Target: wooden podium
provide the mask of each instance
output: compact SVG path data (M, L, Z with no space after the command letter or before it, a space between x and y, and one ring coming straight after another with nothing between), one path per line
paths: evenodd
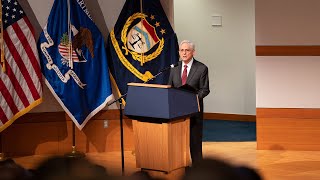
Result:
M134 120L133 121L133 128L135 141L136 167L148 170L162 171L168 173L172 171L190 165L189 144L189 127L190 123L189 116L199 111L198 97L194 93L180 89L172 88L168 85L143 84L139 83L129 83L128 88L127 101L124 114Z

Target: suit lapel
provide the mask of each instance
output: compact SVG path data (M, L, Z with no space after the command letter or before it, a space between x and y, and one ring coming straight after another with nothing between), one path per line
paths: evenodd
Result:
M182 63L180 60L178 67L178 73L177 71L178 75L177 77L178 77L179 86L183 85L182 84L181 72L182 70Z
M186 81L187 85L189 81L190 82L193 76L197 70L198 66L197 65L197 61L194 59L193 63L190 70L189 74L187 78L187 83Z

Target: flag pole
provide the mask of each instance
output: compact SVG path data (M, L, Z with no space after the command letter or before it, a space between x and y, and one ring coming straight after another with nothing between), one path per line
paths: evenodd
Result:
M144 52L144 46L142 46L143 49L141 55L141 62L140 63L142 67L144 63L145 63ZM143 13L143 0L140 0L140 13L144 14ZM139 28L143 29L144 27L142 21L143 23L144 18L142 18L141 17L140 22L141 27Z
M4 45L3 47L4 43L3 34L4 27L3 29L2 13L2 0L0 0L0 24L1 28L0 37L1 58L0 62L2 67L2 71L5 72L4 49ZM6 159L4 152L3 153L2 140L2 132L0 132L0 162L4 162L9 159L7 157Z
M0 166L1 164L4 165L2 164L12 163L10 164L15 163L13 159L11 158L6 157L4 152L3 151L3 147L2 136L2 132L0 132Z
M71 19L71 9L70 0L67 0L68 18L68 48L69 66L72 70L73 68L73 51L72 42ZM73 121L72 126L72 151L66 154L67 157L76 158L80 158L85 157L85 154L82 152L76 150L76 140L75 129L75 125Z
M2 141L2 131L0 134L0 162L3 162L7 160L7 157L6 159L4 152L3 154Z
M1 26L0 39L1 37L0 41L1 53L1 58L0 62L2 67L2 71L5 72L6 70L5 65L4 50L4 45L3 32L4 30L2 16L2 1L0 1L0 18L1 16L0 21Z
M85 154L82 152L76 150L76 142L75 129L75 125L73 121L72 126L72 151L68 153L65 154L66 157L75 158L81 158L85 157Z
M72 43L71 24L71 19L70 13L71 11L70 0L67 0L68 18L68 50L69 66L72 70L73 68L73 63L72 56L73 52ZM65 154L65 156L72 158L81 158L85 157L85 154L82 152L76 150L76 140L75 129L75 125L73 121L72 126L72 151L68 153Z
M70 0L68 0L67 2L68 8L67 6L68 12L68 43L69 41L68 46L68 50L69 62L69 66L72 70L73 68L73 51L72 42L71 23L71 17L70 13L71 11Z

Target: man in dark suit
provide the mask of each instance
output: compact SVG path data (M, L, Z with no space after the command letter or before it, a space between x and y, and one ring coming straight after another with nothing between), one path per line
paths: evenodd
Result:
M191 158L193 163L197 161L202 160L202 141L203 119L203 98L208 95L210 91L209 88L209 83L208 70L207 66L200 62L194 59L193 57L195 53L195 47L193 43L187 40L185 40L180 43L179 49L179 53L181 61L179 63L177 67L171 69L168 84L174 87L179 87L185 84L192 86L196 91L198 95L199 99L200 107L200 112L190 118L190 148Z

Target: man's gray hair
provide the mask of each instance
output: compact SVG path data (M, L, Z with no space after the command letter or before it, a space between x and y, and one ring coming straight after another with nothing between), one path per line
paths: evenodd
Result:
M179 46L180 48L182 44L186 43L190 45L193 50L195 50L195 44L189 40L184 40L182 41L181 41Z

